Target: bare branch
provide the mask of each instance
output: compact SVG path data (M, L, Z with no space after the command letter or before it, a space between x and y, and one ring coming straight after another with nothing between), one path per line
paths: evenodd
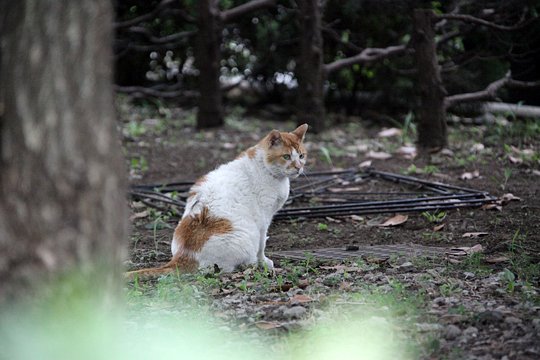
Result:
M137 86L121 86L115 85L114 88L115 92L125 93L137 98L147 97L170 98L196 98L200 95L198 91L193 91L181 89L181 83L176 83L178 84L170 85L162 84L151 87ZM220 90L225 92L233 89L240 85L242 81L238 81L227 85L222 85Z
M530 23L530 20L526 21L522 18L517 24L509 26L497 24L486 20L469 15L461 14L434 14L434 19L440 19L457 20L477 24L495 29L505 31L513 31L518 30L524 27Z
M184 31L176 33L161 37L155 37L151 31L145 27L133 26L128 29L129 32L144 35L152 43L163 44L176 41L183 38L190 37L196 34L197 30L188 31Z
M175 2L175 0L162 0L156 7L155 9L150 12L145 14L126 21L118 22L114 24L115 29L129 27L151 19L157 15L166 8L166 7Z
M223 23L227 23L250 12L258 10L262 8L275 5L276 0L253 0L228 10L223 11L219 14Z
M506 86L520 88L540 87L540 81L528 82L520 81L512 79L509 71L504 77L491 83L483 90L475 92L459 94L445 97L445 108L453 107L456 103L467 102L472 102L490 100L496 99L497 93L502 87Z
M405 45L400 45L396 46L392 46L385 48L367 48L363 50L358 54L354 56L334 61L334 62L325 65L324 68L327 75L333 72L352 65L362 63L370 63L388 57L398 55L405 53L408 49Z

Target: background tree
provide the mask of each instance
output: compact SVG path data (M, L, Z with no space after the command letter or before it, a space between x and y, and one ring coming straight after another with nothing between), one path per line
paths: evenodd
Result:
M1 29L2 39L0 76L2 80L1 107L0 220L0 301L13 299L64 272L76 270L92 277L97 285L95 291L105 298L112 292L118 294L123 242L127 234L123 167L120 148L115 133L111 67L112 11L109 0L98 0L84 3L65 0L26 0L14 2L3 2L1 8L2 20Z

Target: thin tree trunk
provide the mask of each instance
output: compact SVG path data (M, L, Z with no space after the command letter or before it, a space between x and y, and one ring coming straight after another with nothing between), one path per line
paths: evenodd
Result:
M217 0L199 0L198 5L199 12L198 23L196 65L199 71L199 84L200 96L198 102L197 128L206 128L215 127L223 125L222 98L219 79L220 75L220 61L221 57L220 52L222 27Z
M312 131L317 132L323 130L325 113L324 102L324 92L323 88L325 79L325 75L323 59L323 40L321 30L321 5L319 0L298 0L301 33L300 42L300 53L297 64L298 90L297 108L298 106L297 119L299 124L308 123Z
M120 148L115 132L111 68L112 12L109 0L98 0L81 2L65 0L23 0L3 3L0 7L0 13L5 16L1 25L0 106L0 302L12 300L33 290L66 271L77 271L94 279L96 286L92 291L109 301L112 289L119 289L123 241L127 234L123 168Z
M416 112L416 119L418 123L418 142L419 146L427 149L438 149L447 145L447 137L446 114L445 110L444 99L446 92L442 83L440 72L440 68L437 60L435 34L433 29L432 18L433 14L431 10L418 9L414 11L414 23L413 44L415 51L415 57L417 72L417 87L421 102L419 107Z

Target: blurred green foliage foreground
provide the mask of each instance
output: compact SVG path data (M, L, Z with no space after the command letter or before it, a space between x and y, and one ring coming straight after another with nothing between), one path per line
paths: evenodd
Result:
M367 299L358 302L355 311L344 312L332 306L328 309L331 321L317 322L307 330L295 332L283 332L279 335L258 330L234 330L222 324L206 308L191 305L201 301L194 298L192 285L177 279L158 279L158 288L178 295L173 301L130 290L125 295L125 305L117 306L99 304L92 294L93 283L76 276L69 276L27 303L0 310L0 359L127 359L131 360L176 358L189 359L343 359L408 359L417 357L415 348L392 320L377 313L372 307L381 305L380 299Z

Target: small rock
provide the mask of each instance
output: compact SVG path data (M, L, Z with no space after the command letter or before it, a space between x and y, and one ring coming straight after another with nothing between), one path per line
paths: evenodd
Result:
M414 267L413 263L411 262L404 262L404 263L398 266L398 268L403 269L410 269Z
M458 337L462 333L461 329L458 326L451 324L447 326L446 326L444 330L444 335L446 339L451 340L452 340Z
M480 313L477 316L478 322L484 324L494 323L498 323L503 320L503 315L501 312L497 311L492 311L488 310Z
M463 331L463 336L468 337L476 338L474 337L476 337L478 333L478 329L475 327L471 326L469 327Z
M516 317L512 316L509 316L505 318L505 323L510 324L521 324L522 322L522 320Z
M442 297L438 297L432 300L433 305L440 306L445 305L447 303L446 298Z
M307 309L305 307L301 306L293 306L293 307L285 309L283 312L283 315L288 318L299 318L304 315L307 311Z

